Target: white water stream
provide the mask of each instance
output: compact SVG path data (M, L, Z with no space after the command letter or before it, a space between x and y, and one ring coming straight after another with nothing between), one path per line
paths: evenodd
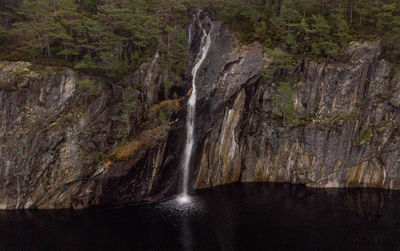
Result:
M182 165L182 177L181 192L177 199L181 203L186 203L190 202L190 197L188 194L188 187L190 168L190 163L194 141L194 127L195 123L196 103L196 81L197 73L199 69L205 60L211 45L211 38L212 26L209 34L202 26L201 21L199 21L200 28L202 29L203 34L201 40L201 47L198 55L196 61L195 65L192 70L192 89L190 97L188 102L186 127L187 129L186 143L184 153ZM190 34L189 40L191 40L192 33Z

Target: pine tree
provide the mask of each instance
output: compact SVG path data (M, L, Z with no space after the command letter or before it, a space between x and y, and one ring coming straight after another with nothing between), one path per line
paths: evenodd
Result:
M0 45L4 45L10 43L10 42L12 39L12 34L2 26L0 24Z
M331 40L330 33L332 28L328 21L321 15L313 15L312 18L311 31L312 36L311 45L311 52L316 56L333 56L337 55L339 51L339 47L336 43Z
M336 8L333 12L332 14L333 26L333 35L334 41L339 44L342 48L346 46L347 46L351 36L350 35L350 28L347 21L346 20L344 14L344 9L340 8Z
M54 16L57 15L56 3L49 0L44 0L32 1L24 0L18 13L28 20L24 22L19 22L15 24L16 29L12 30L19 36L23 37L24 42L21 48L24 52L34 56L41 54L49 56L49 57L53 55L52 50L52 46L61 40L66 37L65 30L60 24L54 20Z

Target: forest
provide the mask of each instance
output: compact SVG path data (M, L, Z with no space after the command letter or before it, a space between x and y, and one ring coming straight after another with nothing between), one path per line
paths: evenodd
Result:
M298 57L330 58L335 56L352 41L382 39L385 50L384 57L393 62L400 61L400 3L396 0L203 0L81 0L1 0L0 5L0 60L22 60L51 65L64 65L89 73L100 73L112 79L119 79L126 73L137 69L141 64L158 50L161 56L164 68L170 72L172 76L179 76L185 69L187 53L187 38L184 28L191 22L191 13L200 8L216 18L231 26L243 42L260 41L266 50L278 47L285 53Z

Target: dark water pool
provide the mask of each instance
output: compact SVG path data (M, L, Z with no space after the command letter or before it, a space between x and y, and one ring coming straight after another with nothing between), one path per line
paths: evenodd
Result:
M175 210L173 203L165 203L118 208L100 209L93 209L81 211L28 211L0 212L0 250L400 250L400 192L369 189L351 189L319 190L287 184L238 184L219 187L209 190L198 191L195 196L195 206L182 210Z

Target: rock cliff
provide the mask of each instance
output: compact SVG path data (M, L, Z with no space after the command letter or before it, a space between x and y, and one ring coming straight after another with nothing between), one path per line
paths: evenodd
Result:
M97 205L152 201L174 194L177 190L180 177L180 164L185 141L185 122L187 94L190 90L190 71L198 52L201 38L200 22L212 32L212 44L205 62L199 70L197 84L198 92L194 150L191 163L191 187L204 188L235 182L287 182L303 184L314 187L373 187L400 189L400 73L388 62L380 58L382 48L379 41L353 44L334 59L323 63L305 59L297 68L294 80L292 101L298 115L297 122L287 126L273 111L276 104L273 97L277 92L277 84L262 77L269 56L258 43L242 45L224 24L199 16L190 27L190 57L185 84L178 84L172 87L182 98L168 101L160 89L165 75L160 69L158 53L136 73L117 84L110 83L98 77L85 76L67 68L41 67L23 62L0 62L0 209L33 208L80 208ZM148 120L146 129L139 130L130 141L123 141L121 134L121 104L123 89L133 83L141 83L142 89L132 89L133 95L149 113L157 107L171 107L170 119L171 123L151 126Z
M273 95L276 91L274 84L262 81L246 86L237 92L231 104L224 108L223 115L203 140L197 164L197 173L194 184L199 188L240 181L245 182L262 181L299 183L314 187L374 187L396 189L400 188L399 177L400 163L399 118L399 74L395 73L389 62L379 58L381 47L380 42L370 42L351 46L331 63L305 62L301 72L303 78L294 87L295 94L292 101L297 111L303 115L301 121L296 126L284 127L273 115Z

